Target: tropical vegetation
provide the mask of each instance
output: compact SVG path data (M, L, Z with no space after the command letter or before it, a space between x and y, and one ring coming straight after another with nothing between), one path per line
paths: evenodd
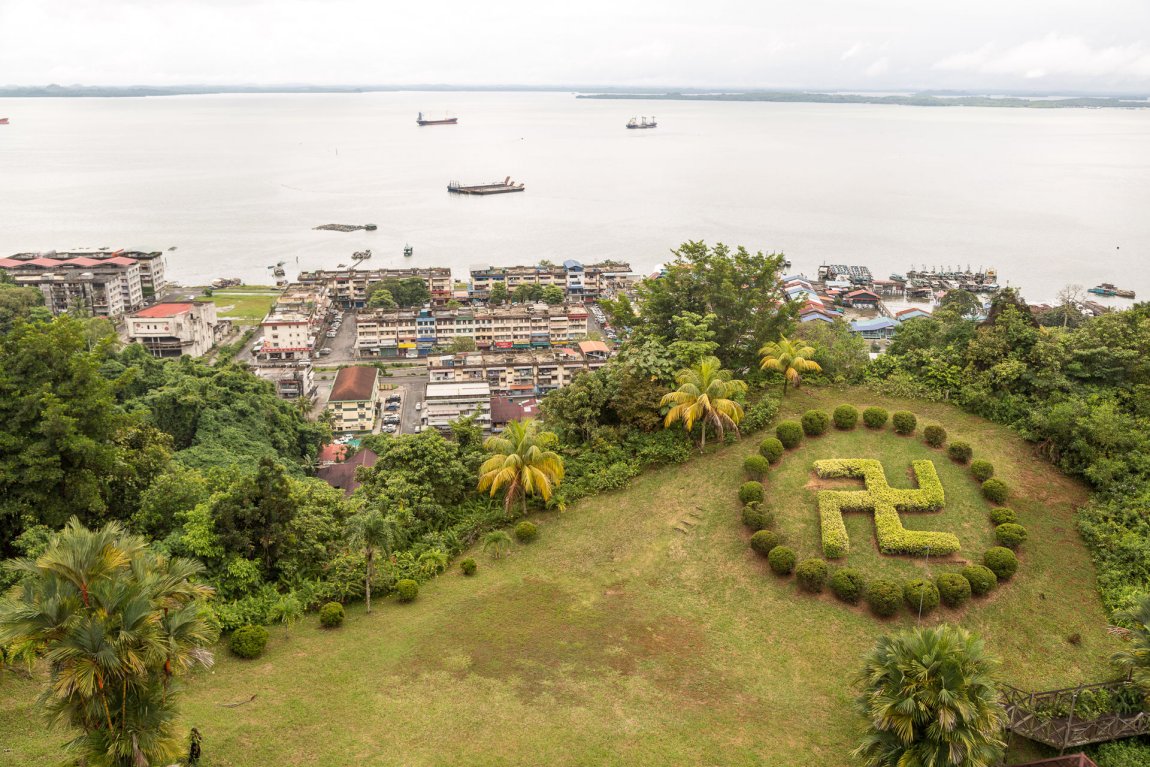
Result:
M718 358L709 356L702 359L696 366L681 370L676 376L677 389L664 395L660 402L661 406L670 406L664 419L664 427L668 428L679 422L689 434L696 424L700 424L700 448L705 448L708 426L712 429L720 441L724 438L726 431L730 430L738 434L738 425L744 415L743 407L736 398L745 394L747 387L746 382L732 378L732 372L723 368Z

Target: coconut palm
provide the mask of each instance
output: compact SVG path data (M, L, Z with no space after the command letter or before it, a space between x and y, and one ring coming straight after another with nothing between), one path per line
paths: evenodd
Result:
M538 422L533 419L509 422L500 435L489 437L484 443L484 448L493 455L480 466L478 488L479 492L488 491L493 498L500 490L506 490L504 504L508 511L517 498L522 498L525 512L527 496L539 495L546 503L564 476L563 458L545 446L555 441L554 434L538 431Z
M672 405L664 420L665 429L681 421L689 434L696 422L702 424L700 450L705 446L707 426L713 427L719 439L723 439L726 430L731 429L738 433L738 424L743 418L743 407L733 397L746 391L747 387L744 381L733 379L730 371L722 368L722 364L715 356L703 357L696 366L679 371L676 376L677 390L663 395L660 406Z
M856 702L858 712L867 720L866 734L852 755L869 767L985 767L998 764L1003 752L1005 716L990 672L996 664L984 651L982 642L961 628L943 625L933 628L920 628L879 639L865 662L859 681L863 690Z
M375 574L375 551L380 550L386 559L390 559L393 551L400 543L401 533L394 519L385 515L378 510L372 509L358 513L348 521L349 537L354 544L363 547L366 563L365 588L366 613L371 614L371 584Z
M1131 680L1145 688L1150 688L1150 597L1143 597L1137 608L1120 613L1118 617L1135 627L1132 629L1112 627L1111 632L1131 642L1131 649L1119 652L1111 656L1111 662L1131 675Z
M500 559L509 551L512 541L511 537L506 531L500 530L496 530L489 533L484 537L483 548L494 559Z
M89 764L113 767L169 763L182 749L174 729L180 677L197 666L211 666L212 656L205 648L217 640L217 633L204 618L202 602L213 590L193 582L203 567L190 560L168 558L153 551L142 538L126 534L116 522L91 532L73 518L36 560L13 560L8 566L24 577L17 592L0 602L0 644L39 648L48 663L50 677L39 703L51 723L65 724L81 731L67 746Z
M784 379L783 393L785 397L788 384L792 384L797 388L800 384L803 372L821 372L821 366L810 358L816 353L814 348L799 341L791 341L782 335L778 341L766 343L760 350L761 360L761 369L774 371L783 373Z

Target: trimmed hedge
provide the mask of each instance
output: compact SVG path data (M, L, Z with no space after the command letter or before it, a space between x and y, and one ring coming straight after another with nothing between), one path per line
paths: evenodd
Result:
M942 446L946 442L947 434L944 428L938 425L930 425L924 428L923 433L924 440L929 446L937 448Z
M830 418L825 411L818 410L808 410L801 418L801 425L805 434L809 436L820 436L825 433L830 423Z
M395 590L399 601L405 603L413 601L418 596L419 587L418 583L411 579L401 579L395 585Z
M265 627L257 625L246 625L238 628L233 632L229 641L229 648L234 655L246 659L254 659L260 656L264 650L270 634Z
M1011 509L1006 507L998 507L991 510L990 515L990 520L995 526L1011 523L1017 523L1016 513Z
M750 455L744 461L743 468L747 475L754 480L761 480L769 472L770 464L766 458L760 455Z
M768 556L768 563L773 572L779 575L788 575L794 570L797 560L797 555L791 548L780 545L772 549Z
M1022 526L1015 523L1004 523L997 526L995 530L995 536L999 545L1013 550L1018 549L1027 537L1027 530Z
M751 548L760 555L768 556L772 550L778 546L780 542L779 537L775 532L768 530L759 530L752 535L750 542Z
M947 450L949 457L957 463L964 464L970 462L973 454L973 450L969 443L962 441L954 441L948 446Z
M337 602L328 602L322 606L319 612L319 618L321 625L325 628L336 628L342 625L345 615L343 605Z
M865 409L862 414L864 424L869 428L878 430L885 426L889 418L888 411L881 407L873 406Z
M536 525L528 521L522 521L514 527L514 536L522 543L529 543L534 541L538 536L538 529Z
M797 581L804 590L814 593L821 593L828 577L829 569L825 561L817 558L810 558L798 564L795 571Z
M865 587L865 579L859 571L851 568L842 568L835 571L831 576L829 582L830 588L837 598L850 604L857 604L862 597Z
M846 403L835 408L833 412L833 421L836 427L841 430L853 430L857 425L860 415L858 410L853 406Z
M953 608L961 607L971 598L972 590L970 583L962 574L951 572L945 572L938 575L935 582L942 603Z
M914 433L917 426L917 420L916 416L908 411L896 411L891 415L892 425L895 433L906 436Z
M762 483L755 481L749 481L742 484L738 495L741 502L745 504L753 502L757 502L762 503L764 499L764 493Z
M938 589L932 581L922 578L909 580L905 585L903 591L904 598L913 613L924 615L928 614L938 607L940 600L940 594Z
M788 420L779 423L776 428L776 437L782 443L784 447L788 449L796 447L801 441L803 433L802 425L798 421Z
M783 455L785 450L783 443L777 437L769 437L762 440L759 446L759 451L760 455L768 460L772 464L777 463Z
M477 562L472 558L466 558L461 560L460 565L461 570L465 576L473 576L477 570Z
M970 465L970 470L975 479L980 482L984 482L989 479L994 475L994 465L988 461L982 460L973 460Z
M865 599L872 612L881 617L889 617L897 613L903 599L902 589L899 583L889 578L878 578L867 584L865 592Z
M773 513L769 510L763 507L761 503L757 502L752 502L745 505L742 512L742 521L745 526L751 529L752 533L761 530L769 528L773 523Z
M997 546L988 549L984 556L984 565L993 572L998 580L1007 580L1016 573L1018 566L1017 558L1013 551L1005 547Z
M994 503L1001 503L1005 502L1009 495L1009 490L1006 484L1002 481L996 478L990 478L983 482L981 488L983 496L988 500Z
M961 572L962 577L968 581L972 593L977 596L982 596L990 592L997 584L997 577L994 571L983 565L972 565L964 566Z

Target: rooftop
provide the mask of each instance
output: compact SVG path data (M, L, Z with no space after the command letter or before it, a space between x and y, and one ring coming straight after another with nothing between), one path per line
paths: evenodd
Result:
M490 397L490 387L488 383L484 382L452 383L428 383L426 390L426 399L461 397L465 396L486 398Z
M370 467L376 463L379 456L369 449L364 449L354 455L350 460L321 467L316 472L318 478L323 480L333 487L344 491L345 496L349 496L361 485L355 478L356 469L361 466Z
M344 367L338 371L328 402L359 401L366 401L372 399L380 372L377 368L369 366Z
M610 350L606 343L599 341L590 341L583 341L578 343L578 347L583 354L596 353L609 353Z
M187 302L176 302L156 304L134 312L131 316L145 318L171 318L191 311L198 303L189 301Z

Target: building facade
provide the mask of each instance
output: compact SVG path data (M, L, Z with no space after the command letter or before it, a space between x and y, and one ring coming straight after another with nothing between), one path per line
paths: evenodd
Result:
M433 355L428 358L428 384L486 382L492 395L542 395L571 383L577 375L603 367L607 362L610 352L602 342L585 342L580 346L591 344L587 351L566 347L547 350L506 353L472 352L449 355Z
M253 368L253 372L258 376L272 383L275 387L277 396L283 399L290 399L310 398L317 388L314 379L313 367L310 360L297 360L274 363L263 363Z
M43 256L24 258L17 256L0 260L0 267L6 270L16 284L38 288L44 297L46 307L55 315L68 312L116 319L145 305L141 262L123 255L99 259L84 257L65 258Z
M565 291L565 295L572 299L595 298L613 295L632 286L634 279L629 263L609 261L586 265L574 260L567 260L561 265L516 266L500 267L495 266L474 268L470 271L471 297L480 300L487 300L495 284L504 284L510 293L522 285L557 286Z
M332 388L328 401L328 406L333 415L333 432L373 432L378 415L380 398L378 384L379 370L371 365L361 367L346 367L339 370Z
M332 302L344 308L361 308L365 306L369 287L385 280L417 277L423 279L431 295L433 303L445 303L452 298L453 283L450 269L443 267L396 269L353 269L321 270L300 273L296 283L306 286L325 286Z
M198 357L205 355L218 341L226 324L218 321L216 305L210 302L187 301L156 304L137 311L128 316L126 322L128 335L131 343L139 343L149 350L154 357L163 358L186 356Z
M448 430L451 422L462 417L474 415L476 424L486 430L490 428L491 420L491 389L488 383L481 381L458 383L428 383L422 413L422 424L424 428L433 428L443 431Z

